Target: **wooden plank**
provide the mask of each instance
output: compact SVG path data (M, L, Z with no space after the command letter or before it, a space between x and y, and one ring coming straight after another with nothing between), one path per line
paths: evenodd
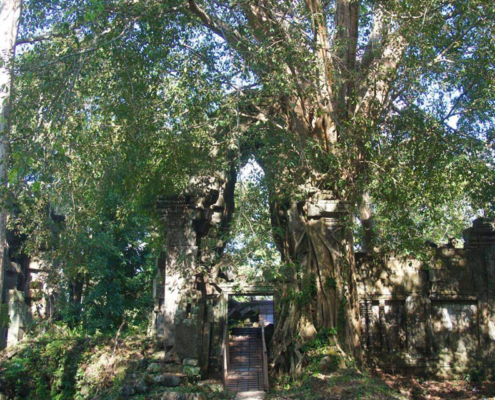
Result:
M227 381L227 386L228 390L237 393L241 392L262 391L264 388L264 382L262 358L262 340L260 328L234 328L232 331L232 336L229 343L229 352L230 360Z

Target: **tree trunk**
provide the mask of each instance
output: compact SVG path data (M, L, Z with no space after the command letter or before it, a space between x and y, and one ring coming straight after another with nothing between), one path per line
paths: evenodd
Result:
M340 200L356 198L356 181L365 178L362 166L367 154L366 145L371 122L379 120L390 106L390 90L406 45L397 28L394 35L389 34L388 23L381 16L381 7L377 7L373 29L364 63L356 58L359 33L360 0L336 0L332 41L326 16L326 2L319 0L306 0L302 17L312 28L313 36L309 51L314 57L302 56L300 64L285 40L301 36L286 21L287 9L269 2L245 2L238 10L244 13L245 28L252 36L246 35L236 25L216 16L216 2L188 0L189 10L203 25L223 39L245 62L262 83L273 76L265 72L273 69L272 59L265 60L267 49L280 49L280 54L292 54L286 59L277 59L281 66L276 73L285 73L288 84L269 102L278 106L251 117L258 122L272 121L276 127L292 135L280 135L280 145L294 139L293 148L300 156L300 165L294 160L288 161L288 154L255 155L272 181L272 222L276 242L286 266L281 296L282 304L272 344L274 348L273 360L277 369L297 374L303 363L303 344L321 330L337 331L346 352L354 355L360 362L358 303L351 231L346 228L346 218L350 218L350 210L342 210ZM333 197L321 191L305 197L303 201L281 205L275 203L275 194L292 192L295 187L303 193L308 187L332 189ZM302 66L308 59L313 63L310 74ZM334 160L346 160L336 168ZM256 114L265 107L255 106ZM286 90L289 86L293 88L289 95ZM366 232L372 234L372 230L365 226Z
M80 273L79 272L73 280L70 286L70 297L74 306L74 307L78 309L82 303L83 293L85 278L83 274Z
M0 4L0 181L5 185L7 176L8 148L8 141L10 126L10 94L12 90L13 74L12 64L14 57L14 48L17 35L21 9L21 0L3 0ZM6 225L7 219L5 208L2 203L0 213L0 307L3 300L5 265L5 261L8 256L7 231Z
M286 266L283 276L284 281L281 286L281 307L272 341L274 366L277 371L289 371L292 376L301 372L304 360L304 344L315 337L318 332L326 331L336 337L347 353L360 359L359 336L360 332L352 236L351 231L346 226L346 219L349 215L344 204L336 200L328 199L326 194L320 193L308 199L306 203L293 203L285 207L277 204L272 204L272 223L275 228L276 241Z
M374 224L370 201L370 197L368 192L365 192L362 196L361 201L359 205L359 217L363 230L363 237L362 252L373 252L375 246L376 240L374 228Z

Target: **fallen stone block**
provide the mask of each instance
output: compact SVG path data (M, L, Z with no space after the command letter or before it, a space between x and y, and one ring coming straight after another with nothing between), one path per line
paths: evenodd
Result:
M175 387L180 386L183 376L174 374L167 373L163 373L154 377L154 383L165 387Z

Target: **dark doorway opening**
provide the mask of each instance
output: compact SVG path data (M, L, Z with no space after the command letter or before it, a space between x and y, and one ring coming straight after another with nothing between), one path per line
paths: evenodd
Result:
M228 320L229 328L234 327L260 327L262 323L265 328L274 324L274 305L273 296L238 295L229 295L228 314Z

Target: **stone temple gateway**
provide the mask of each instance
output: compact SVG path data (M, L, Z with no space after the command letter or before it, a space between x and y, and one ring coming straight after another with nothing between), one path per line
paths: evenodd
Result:
M473 226L464 232L464 248L456 248L453 243L436 249L436 255L432 261L423 262L413 259L401 259L383 255L355 253L358 283L361 345L367 365L380 365L384 369L407 371L449 378L478 368L492 369L495 364L495 222L480 218L474 221ZM277 310L276 288L261 284L255 289L237 280L221 257L225 243L222 234L227 233L233 210L233 193L235 182L222 176L198 181L195 191L161 203L167 237L166 249L158 261L159 270L154 285L155 306L152 331L163 345L166 362L180 364L193 359L203 377L218 378L222 376L222 357L228 337L226 328L229 296L235 286L240 292L253 290L256 294L268 293L275 294L275 321Z
M461 376L474 370L495 371L495 220L479 218L463 232L464 244L460 246L453 242L435 249L435 256L429 261L398 258L390 255L354 253L357 275L357 290L359 301L360 348L368 366L447 378ZM278 284L262 282L247 284L234 274L228 260L223 255L234 210L234 197L236 166L232 166L230 173L218 173L212 176L193 178L188 190L176 197L164 199L159 203L167 239L164 251L157 261L158 271L154 284L155 303L152 322L152 333L164 349L164 361L175 371L187 365L206 378L225 378L225 359L229 341L227 326L230 296L234 294L272 296L274 301L274 319L276 325L279 300ZM41 261L21 258L7 267L2 295L12 322L8 334L8 343L13 345L21 339L29 324L25 298L33 304L32 314L41 317L53 314L53 296L36 279L45 273ZM323 198L307 205L309 215L313 218L321 218L347 211L329 209L329 202ZM0 348L7 332L0 330ZM338 224L339 218L328 219Z

